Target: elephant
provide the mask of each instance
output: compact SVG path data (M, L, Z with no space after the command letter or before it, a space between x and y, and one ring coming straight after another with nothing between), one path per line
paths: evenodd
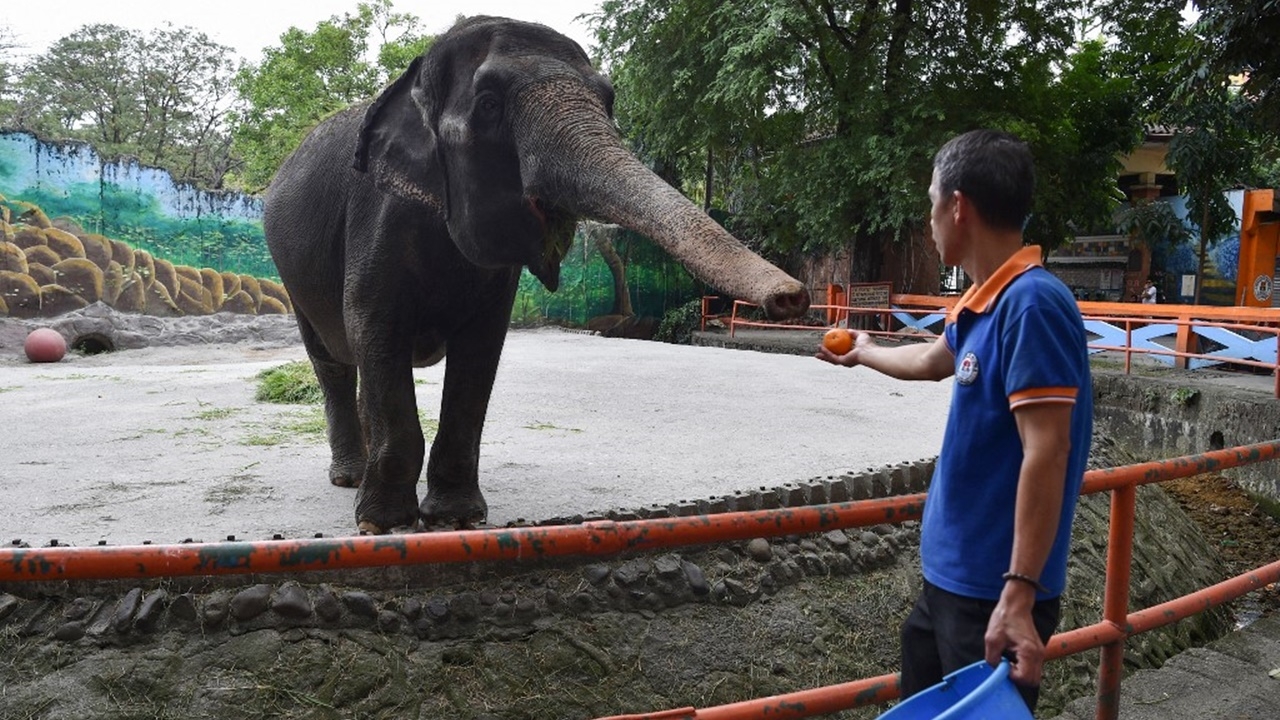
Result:
M553 293L579 217L617 223L651 238L698 277L722 292L759 303L772 318L797 317L807 310L810 296L803 285L750 250L627 151L612 116L613 88L576 42L541 24L480 16L460 20L373 99L338 112L313 128L277 170L264 196L264 228L267 245L292 304L303 343L322 389L331 459L329 478L334 485L356 488L355 513L358 530L374 534L443 526L472 527L488 520L478 475L481 434L523 267ZM417 412L412 371L446 358L439 422L426 462L426 495L419 505L416 489L427 452Z

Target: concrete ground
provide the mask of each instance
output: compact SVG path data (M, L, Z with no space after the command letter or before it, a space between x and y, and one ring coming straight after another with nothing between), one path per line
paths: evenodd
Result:
M1270 616L1202 648L1194 648L1174 656L1159 669L1139 671L1125 678L1121 686L1118 717L1122 720L1272 720L1280 716L1280 616ZM1096 717L1096 699L1082 698L1068 705L1058 720L1090 720Z
M609 338L554 329L511 332L493 394L481 450L481 484L495 525L698 499L933 457L939 450L951 383L904 383L865 370L836 368L811 357ZM0 521L0 542L88 544L240 539L351 534L355 491L327 483L328 453L316 406L269 405L252 399L259 371L306 357L300 344L239 342L150 347L93 355L70 354L57 364L29 364L12 344L0 351L0 496L9 509ZM415 371L420 412L430 433L438 416L444 364Z

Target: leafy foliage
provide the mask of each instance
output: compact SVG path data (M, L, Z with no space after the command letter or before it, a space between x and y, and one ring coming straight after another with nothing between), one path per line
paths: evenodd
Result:
M670 311L663 317L655 334L654 340L675 344L691 344L693 332L699 328L701 322L702 302L700 298L689 301Z
M693 196L733 212L732 229L750 244L775 258L852 247L857 278L874 279L878 273L878 247L919 232L927 215L926 193L933 151L953 135L980 125L1015 130L1031 144L1039 165L1040 188L1028 238L1052 248L1087 227L1107 225L1120 197L1115 186L1118 154L1133 148L1140 136L1139 87L1129 76L1135 56L1125 56L1101 42L1079 43L1077 21L1099 3L1057 1L1013 3L852 2L848 0L746 0L728 4L705 0L606 0L592 21L604 63L618 86L618 122L638 150ZM1102 23L1139 36L1133 4Z
M1175 87L1164 116L1177 130L1169 146L1167 164L1177 173L1179 184L1187 198L1189 221L1196 226L1199 243L1199 278L1203 278L1208 249L1236 227L1237 217L1223 191L1231 188L1255 184L1262 175L1260 167L1266 157L1276 158L1274 145L1256 123L1257 98L1252 98L1233 85L1231 79L1220 72L1213 56L1214 40L1202 34L1206 27L1202 22L1197 28L1197 33L1182 44L1181 80ZM1199 303L1201 287L1197 284L1195 299Z
M231 155L227 114L235 101L230 81L235 69L230 48L216 43L195 29L165 27L145 34L108 24L88 24L58 41L23 67L10 101L1 107L0 125L52 139L88 140L104 158L134 157L142 163L167 170L178 180L218 190L235 163Z
M1221 77L1238 74L1243 81L1241 92L1254 106L1257 122L1271 133L1280 133L1280 45L1275 40L1280 31L1280 4L1272 0L1196 0L1200 15L1197 25L1198 50L1186 69L1185 77L1202 79L1211 75Z
M15 87L17 70L16 63L13 57L13 51L19 46L10 28L6 26L0 26L0 119L10 114L14 105Z
M235 78L235 86L247 104L235 115L235 147L245 161L241 182L249 188L264 188L277 168L311 128L327 116L358 101L374 96L384 84L404 70L410 60L428 47L433 38L418 34L416 16L391 12L391 0L358 3L357 12L320 22L311 33L294 27L280 37L281 45L265 49L262 64L243 68ZM371 40L376 32L382 40L375 60L368 59Z
M1150 247L1158 243L1182 244L1189 239L1189 234L1186 226L1167 201L1155 201L1141 202L1122 208L1116 215L1116 229L1145 243Z

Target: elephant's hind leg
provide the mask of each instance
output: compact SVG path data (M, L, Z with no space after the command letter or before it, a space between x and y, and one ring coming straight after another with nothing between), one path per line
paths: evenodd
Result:
M330 483L342 487L358 487L362 482L366 464L366 449L363 429L357 403L357 370L354 366L334 361L316 335L305 317L298 314L299 328L324 398L327 434L331 450Z
M331 361L320 361L313 357L312 362L325 397L325 411L327 423L327 431L332 457L329 473L330 483L342 487L358 487L362 482L366 465L366 450L362 424L357 409L356 389L357 385L357 371L355 367Z

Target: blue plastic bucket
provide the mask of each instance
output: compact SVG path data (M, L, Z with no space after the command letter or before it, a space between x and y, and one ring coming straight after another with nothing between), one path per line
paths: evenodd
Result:
M1033 720L1033 717L1012 681L1008 679L1009 663L1005 659L994 669L984 659L947 675L942 682L909 698L880 716L880 720Z

